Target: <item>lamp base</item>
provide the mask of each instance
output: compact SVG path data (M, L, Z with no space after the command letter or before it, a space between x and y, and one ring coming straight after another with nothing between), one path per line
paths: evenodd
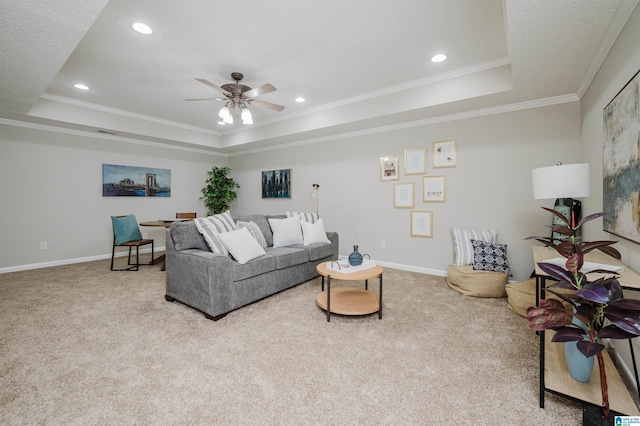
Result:
M554 209L563 215L568 219L571 226L574 227L581 221L581 202L578 200L570 198L560 198L555 201ZM552 231L552 238L555 240L565 240L570 237ZM553 215L552 225L565 225L559 218ZM576 239L581 238L581 229L579 229L575 236Z

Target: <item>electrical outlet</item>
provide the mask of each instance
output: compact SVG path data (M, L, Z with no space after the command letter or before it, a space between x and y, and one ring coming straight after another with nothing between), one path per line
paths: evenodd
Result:
M148 234L146 233L142 233L142 235L143 239L147 239L148 238Z
M386 247L386 243L385 241L381 241L380 245L381 249L385 249Z
M40 250L46 250L47 248L47 242L40 242Z

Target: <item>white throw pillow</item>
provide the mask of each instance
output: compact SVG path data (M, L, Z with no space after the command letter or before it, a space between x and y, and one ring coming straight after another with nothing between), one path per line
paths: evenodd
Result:
M474 263L474 250L471 243L471 239L494 243L496 242L498 230L496 229L484 230L466 230L453 227L451 229L451 233L454 245L454 255L455 253L454 265L469 265Z
M274 219L272 218L268 219L270 225L273 233L273 247L283 247L300 244L303 244L302 232L299 217L294 216L286 219Z
M303 242L304 246L317 243L325 243L330 244L331 242L327 237L325 229L323 223L323 219L318 219L315 223L311 223L303 221L301 223L302 230L303 236Z
M240 264L244 264L253 259L266 254L265 250L260 245L246 228L240 228L239 230L218 234L219 239L236 261Z

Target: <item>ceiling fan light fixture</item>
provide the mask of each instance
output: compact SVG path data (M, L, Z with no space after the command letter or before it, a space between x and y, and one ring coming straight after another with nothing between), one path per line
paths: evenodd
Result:
M224 120L226 117L230 117L231 115L229 108L226 106L225 106L221 108L218 115L220 118Z
M445 61L447 58L448 57L444 54L442 54L440 53L433 56L431 59L432 62L437 63Z
M132 24L132 28L136 31L141 34L148 35L152 34L153 30L147 25L143 23L139 22L135 22L137 23Z
M245 108L242 109L241 118L243 122L244 125L249 125L253 124L252 114L251 113L249 109L245 107Z

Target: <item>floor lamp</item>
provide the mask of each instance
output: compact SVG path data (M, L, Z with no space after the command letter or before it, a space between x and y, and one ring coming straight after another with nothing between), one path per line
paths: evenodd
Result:
M572 228L581 220L581 203L576 198L586 197L590 195L590 173L589 164L585 163L564 165L561 163L555 166L538 168L532 170L533 193L535 199L556 199L554 209L562 214L569 219ZM552 238L557 239L564 239L568 237L552 232ZM563 224L554 214L552 225ZM575 236L579 237L580 233Z

